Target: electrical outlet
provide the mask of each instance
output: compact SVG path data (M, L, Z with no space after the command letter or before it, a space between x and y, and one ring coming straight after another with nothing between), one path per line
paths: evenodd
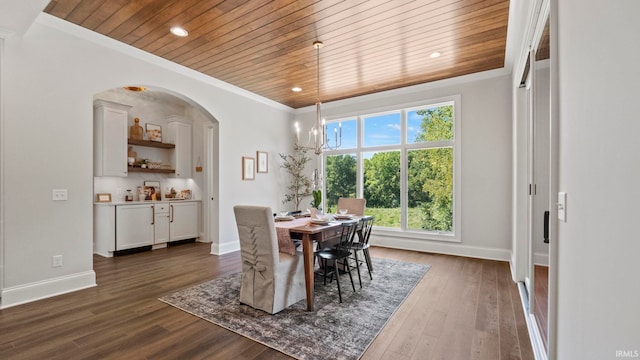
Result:
M52 257L52 266L55 267L62 267L63 265L63 256L61 255L56 255Z
M55 201L64 201L68 200L68 194L67 189L53 189L52 192L52 200Z

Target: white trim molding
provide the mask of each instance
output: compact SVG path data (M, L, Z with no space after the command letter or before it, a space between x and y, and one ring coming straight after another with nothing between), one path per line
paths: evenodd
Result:
M96 273L92 270L84 272L68 275L46 280L2 289L2 304L0 307L2 309L27 303L72 292L96 286Z
M373 232L369 243L373 246L387 247L391 248L443 254L484 259L504 261L510 261L511 257L511 251L507 249L471 246L465 245L459 243L428 241L424 240L412 239L400 236L395 236L390 235L376 236Z
M230 242L226 243L218 244L214 242L211 246L211 254L214 255L222 255L236 251L240 251L240 245L239 241L235 241L237 242Z
M4 155L4 108L5 110L4 101L4 39L0 37L0 308L2 308L3 299L2 298L2 292L4 285L4 264L5 262L4 257L5 250L4 248L5 228L4 193L4 166L5 162Z

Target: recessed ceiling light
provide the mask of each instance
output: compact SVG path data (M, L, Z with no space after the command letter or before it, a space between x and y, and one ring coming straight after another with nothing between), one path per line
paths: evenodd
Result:
M171 33L179 37L184 37L188 36L188 31L183 28L178 26L175 26L170 29L170 31Z
M303 90L299 87L293 87L291 90L294 92L299 92Z
M146 90L146 88L142 86L126 86L123 88L129 91L137 92L141 92Z
M441 53L439 52L432 52L434 53L430 54L430 58L437 58L441 56Z

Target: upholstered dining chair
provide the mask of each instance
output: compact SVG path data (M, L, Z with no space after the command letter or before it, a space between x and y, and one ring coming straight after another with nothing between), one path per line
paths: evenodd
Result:
M242 279L240 293L240 302L269 313L274 314L306 297L305 279L302 253L298 251L293 255L279 252L277 236L271 208L258 206L236 205L234 211L239 235L242 266Z
M336 210L341 209L347 209L349 214L351 214L359 216L363 216L365 211L366 203L366 199L362 198L346 198L342 197L338 199L337 208Z

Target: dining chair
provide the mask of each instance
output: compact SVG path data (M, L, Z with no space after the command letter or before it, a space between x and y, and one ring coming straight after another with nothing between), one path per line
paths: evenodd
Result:
M359 221L354 220L354 221L343 222L340 229L339 242L334 246L329 248L325 248L316 252L316 256L320 258L322 262L321 270L323 270L322 274L325 286L327 283L327 276L331 275L330 283L335 275L337 284L339 297L339 302L342 303L341 290L339 276L338 260L342 260L342 268L347 270L350 278L353 290L355 292L355 286L351 272L351 267L348 260L351 253L350 248L355 236ZM330 259L331 263L332 269L330 272L327 263Z
M349 214L360 216L364 216L365 209L366 205L366 198L348 198L342 197L338 199L337 208L336 210L341 209L347 209Z
M240 302L268 313L274 314L306 297L304 265L304 260L301 252L297 251L292 255L279 252L277 236L271 208L258 206L236 205L234 210L240 242L240 246L242 266L242 276L240 292Z
M369 239L374 221L374 216L366 216L362 218L361 217L357 232L358 237L358 241L353 241L350 246L356 266L360 287L362 288L360 265L362 262L366 263L368 272L371 280L373 280L372 275L372 267L369 249ZM364 261L358 258L358 251L362 251L364 257Z

